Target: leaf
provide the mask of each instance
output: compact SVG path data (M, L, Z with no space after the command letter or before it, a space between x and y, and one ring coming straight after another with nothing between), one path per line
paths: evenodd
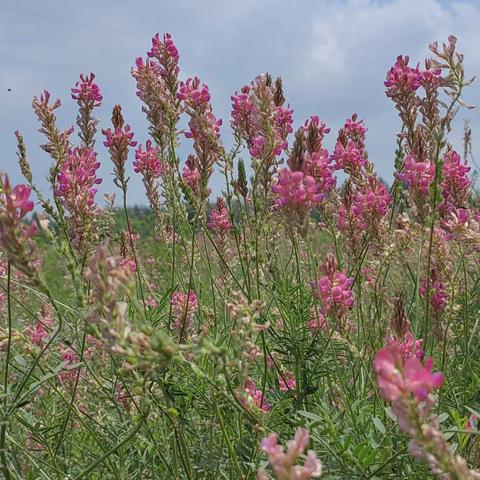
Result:
M381 420L377 417L373 417L373 422L376 428L380 433L385 434L386 432L386 430L385 426Z
M438 419L439 423L443 423L447 418L448 420L449 414L450 413L445 412L440 415L439 415Z

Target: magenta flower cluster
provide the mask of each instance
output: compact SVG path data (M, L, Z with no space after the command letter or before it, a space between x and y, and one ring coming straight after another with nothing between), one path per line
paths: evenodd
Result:
M429 189L435 175L435 166L427 159L424 161L417 161L413 155L408 155L405 159L402 171L396 175L399 180L405 182L410 190L419 195L426 196L429 194Z
M393 402L403 397L407 397L411 395L418 401L424 401L432 390L440 388L443 384L444 378L442 373L432 373L433 362L431 358L427 359L424 365L420 359L416 356L411 356L405 360L399 345L394 343L377 352L374 363L374 368L377 375L378 384L383 398L388 401Z
M309 450L306 455L306 459L303 465L296 465L297 460L303 455L309 442L309 431L303 428L298 428L293 439L287 442L287 449L278 443L278 436L275 432L263 439L261 443L261 448L267 455L270 464L277 480L307 480L313 478L319 478L322 474L322 464L313 451ZM267 480L268 477L264 470L260 470L257 474L257 480Z
M161 176L165 171L165 166L160 159L160 150L152 145L151 141L147 139L145 146L145 150L143 150L142 145L139 145L135 152L134 171L148 177L157 178Z
M209 216L209 220L207 226L213 231L219 235L224 235L229 232L232 227L229 217L229 213L224 201L222 197L218 197L215 207L211 211Z
M92 107L96 107L100 106L103 98L101 94L99 86L94 82L95 76L92 72L90 75L80 75L80 81L76 83L75 89L74 87L71 90L72 99L76 100L80 106L85 105L91 105Z
M279 173L278 179L272 187L272 191L278 195L277 203L281 207L286 207L294 210L300 207L304 208L308 210L315 204L322 201L325 195L321 193L318 185L313 177L305 174L301 171L292 172L289 168L284 168Z
M96 152L89 148L75 148L70 151L66 160L61 166L58 176L58 186L55 195L61 199L66 209L71 213L79 216L89 214L95 207L95 195L97 191L94 187L102 182L102 179L96 177L96 172L100 165L98 161Z
M443 161L441 189L444 200L442 206L445 210L450 211L454 208L466 208L470 192L471 181L468 176L470 169L462 160L459 154L453 150L449 150L445 155Z
M249 85L243 86L240 92L231 97L232 102L231 123L237 136L245 141L252 156L258 159L264 157L277 156L288 147L287 135L293 131L292 125L293 121L292 115L293 111L289 106L283 107L283 100L275 99L276 87L266 75L260 75Z

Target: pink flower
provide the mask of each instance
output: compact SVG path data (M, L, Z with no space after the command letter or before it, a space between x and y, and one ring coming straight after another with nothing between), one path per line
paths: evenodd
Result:
M327 150L322 149L322 143L325 135L329 134L331 129L326 126L325 122L320 121L319 117L315 115L306 120L304 126L305 136L305 140L307 153L311 154L315 152L320 153Z
M349 138L353 138L357 137L365 140L367 129L364 124L364 120L356 120L357 117L355 113L351 118L347 119L343 127L346 133Z
M8 253L13 264L22 272L28 274L37 270L35 251L35 244L31 238L38 232L37 223L33 221L28 225L24 225L23 220L28 213L33 210L34 203L30 199L31 189L24 185L17 185L12 188L10 184L8 176L0 174L0 246Z
M124 126L115 127L113 131L109 128L101 130L106 139L103 143L107 148L112 149L125 149L129 146L134 148L137 144L137 142L133 140L134 134L131 130L131 128L128 124Z
M275 476L276 480L307 480L311 478L319 478L322 473L322 466L320 460L317 459L315 453L310 450L307 452L306 459L303 466L294 464L304 452L309 442L309 431L303 428L298 428L295 434L294 439L287 442L287 450L282 446L278 444L278 435L274 433L263 439L261 443L261 448L267 455ZM257 479L261 479L267 478L265 473L261 469L257 475Z
M348 278L344 272L336 270L337 266L337 262L333 255L329 254L322 268L325 273L319 280L313 283L314 293L321 301L325 313L330 314L338 318L343 316L353 307L354 301L353 293L351 289L353 282L353 278Z
M271 411L271 406L265 399L262 390L256 388L256 385L254 381L248 378L245 382L243 391L241 388L238 392L238 397L240 402L247 407L253 407L265 413Z
M2 208L2 216L4 216L5 221L13 224L21 221L29 212L33 210L34 202L30 199L31 189L25 185L21 184L16 185L11 189L8 177L4 176L2 180L2 189L0 189L0 205Z
M64 206L72 215L85 215L95 209L95 195L97 191L94 187L102 182L102 179L97 178L96 172L100 165L96 158L97 154L90 148L75 148L68 153L66 161L61 165L58 177L58 186L56 191L54 192L57 197L61 198Z
M251 155L255 158L277 156L288 147L287 136L293 131L292 122L293 111L289 106L285 107L280 84L269 81L266 75L260 75L249 85L243 86L240 93L236 93L231 98L232 102L231 123L237 137L245 141Z
M186 82L181 82L180 87L178 94L178 98L183 101L192 108L196 108L203 105L207 105L210 100L210 93L207 85L200 83L200 79L197 77L193 78L189 78Z
M445 309L447 301L446 296L445 287L438 274L435 270L432 270L430 277L430 301L431 305L436 313L441 313ZM419 292L422 296L426 296L427 292L427 279L421 279L420 283Z
M397 173L396 175L399 180L404 181L411 190L424 196L428 195L430 185L434 178L435 174L435 166L428 160L421 162L416 161L413 155L408 155L405 159L402 172Z
M418 357L413 356L404 361L398 344L392 344L377 352L374 362L374 369L377 375L377 379L382 397L386 400L392 402L401 397L407 397L412 394L419 401L424 401L432 390L440 388L443 384L444 378L442 373L432 373L433 362L431 358L427 359L424 366Z
M198 301L196 293L191 290L188 294L180 291L174 291L171 296L172 316L173 322L172 326L181 337L184 334L189 334L193 327L193 316L198 308Z
M208 197L209 191L207 185L213 171L214 164L219 160L222 149L219 139L220 137L220 127L223 121L215 119L210 102L210 95L208 87L200 82L200 79L196 78L190 78L185 82L181 82L178 97L182 102L183 109L189 115L190 119L188 124L189 130L185 132L185 137L193 139L193 147L196 155L194 159L200 175L199 192L201 196L200 200L203 201Z
M159 64L164 65L171 63L176 67L178 63L179 59L179 53L173 41L170 33L165 33L163 36L163 41L161 41L159 33L156 33L152 40L152 49L146 54L151 58L157 58L162 61Z
M158 304L154 297L149 297L145 299L145 304L150 307L153 308L157 308Z
M323 200L324 196L319 190L319 188L312 176L306 175L300 171L293 172L286 168L280 171L277 181L272 187L272 191L278 194L278 198L277 202L280 207L284 207L292 209L296 209L302 207L309 210L313 205Z
M130 272L134 273L137 271L137 267L136 263L134 259L130 257L124 257L126 258L122 258L119 262L119 265L124 268L130 270Z
M414 356L420 359L424 357L425 353L422 349L423 339L416 339L410 331L405 333L403 341L396 339L392 335L387 336L386 341L387 345L391 345L396 344L398 347L401 355L404 360Z
M479 418L476 414L471 414L466 424L465 429L468 430L475 430L477 429L477 425Z
M413 92L421 86L423 77L418 64L414 69L408 65L409 61L409 56L404 57L399 55L394 65L387 74L387 78L384 83L387 88L387 95L391 96L399 91L403 91L407 90Z
M291 391L295 391L296 389L296 380L293 374L293 373L288 370L285 370L285 372L279 373L278 376L279 389L283 392Z
M318 187L320 192L325 193L330 192L336 187L336 179L334 175L334 170L331 165L332 159L326 149L319 148L321 150L310 153L306 152L304 156L304 162L302 167L304 172L305 173L313 177Z
M48 337L48 333L45 329L41 322L37 320L34 328L28 327L25 330L25 334L28 336L31 343L36 346L41 346L44 344L44 340Z
M179 102L177 98L178 89L179 59L179 53L169 33L163 34L163 42L158 33L152 39L152 48L147 54L149 58L145 60L139 56L135 61L135 66L131 72L136 81L137 95L145 104L143 108L150 126L153 135L158 145L162 151L166 148L170 134L176 127L179 117Z
M362 153L355 142L349 140L346 147L339 141L337 141L332 157L335 162L335 169L338 170L342 169L346 172L353 175L358 174L362 167L366 165L367 160L362 157Z
M145 147L145 152L142 148L142 145L139 145L135 153L134 171L137 173L154 178L158 178L164 173L165 169L159 157L160 151L158 148L153 147L151 141L147 140Z
M193 155L189 155L186 162L185 166L182 171L182 179L194 192L198 192L200 180L200 174L195 157Z
M211 210L207 226L216 233L221 235L225 235L232 227L232 225L229 218L229 214L223 198L219 197L217 199L216 206Z
M319 331L328 332L328 324L323 314L319 310L317 314L315 307L312 307L310 311L310 319L308 323L308 327L312 333L316 333Z
M459 208L466 208L470 192L471 182L467 175L470 169L461 159L460 155L453 150L449 150L444 156L442 174L443 178L441 184L444 201L442 207L446 210L450 210L452 206Z
M95 76L92 72L90 75L80 75L80 81L76 83L76 87L71 89L72 99L76 100L80 104L78 105L90 104L95 107L100 106L103 98L101 94L98 85L94 82Z
M79 357L77 353L71 347L63 346L60 349L60 353L62 361L64 365L58 376L61 382L68 385L72 385L76 381L78 372L77 373L78 366L73 365L79 362Z
M386 215L391 198L384 184L379 182L374 175L368 178L368 183L361 188L354 196L353 213L358 217L360 226L361 229L365 230L374 225Z

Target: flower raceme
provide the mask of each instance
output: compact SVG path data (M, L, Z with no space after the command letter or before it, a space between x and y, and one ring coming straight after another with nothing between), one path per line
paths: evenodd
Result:
M32 273L36 269L34 259L35 245L32 238L37 232L38 228L36 222L32 221L29 225L24 225L23 222L27 214L33 210L34 202L30 199L31 189L23 184L16 185L12 188L8 176L0 174L0 245L8 254L13 264L20 270L27 275Z
M386 400L393 402L399 398L412 396L418 401L424 401L433 390L440 388L443 384L444 378L442 373L432 373L433 360L429 357L423 365L420 359L416 356L412 356L404 360L400 347L396 344L391 344L377 353L374 363L374 369L377 375L377 379L382 397Z
M163 42L160 38L160 34L158 32L152 39L152 49L147 53L148 57L159 59L159 63L165 71L172 70L178 73L178 69L179 53L173 41L171 34L167 33L163 34Z
M377 224L387 213L391 198L384 184L378 181L375 176L370 176L366 185L357 192L354 197L353 211L359 220L361 229L365 230Z
M142 145L139 145L135 152L134 170L136 173L140 173L144 176L148 177L157 178L164 174L165 168L159 157L161 151L157 148L152 146L152 142L148 139L145 145L145 150L143 150Z
M182 338L184 334L190 334L193 327L193 316L198 308L198 299L196 294L192 291L188 292L188 294L180 291L176 291L172 293L170 302L172 307L173 328Z
M163 34L163 41L158 33L152 39L152 49L147 53L148 59L137 58L131 72L136 81L137 95L145 105L143 109L150 124L150 131L162 153L166 150L169 140L169 135L175 131L179 116L179 101L177 97L179 83L178 79L179 69L179 53L170 34Z
M224 198L219 197L214 208L210 211L209 221L207 225L211 230L220 235L224 235L229 232L232 227L229 217L228 210L223 199Z
M442 172L442 180L441 185L444 202L442 206L445 210L450 211L454 208L466 208L470 192L471 181L468 176L470 169L465 163L463 163L459 154L453 150L449 150L444 157Z
M75 148L70 151L66 160L61 167L58 176L58 186L55 195L61 198L66 209L73 215L85 215L92 211L95 207L95 195L97 191L94 187L102 182L102 178L97 178L96 172L100 165L97 159L97 155L91 148Z
M353 306L354 302L354 297L351 288L353 284L353 279L346 276L345 272L337 270L337 263L335 257L329 253L322 268L325 274L313 283L314 295L321 300L324 313L329 314L338 319L342 318Z
M257 388L255 382L251 379L247 379L244 384L244 388L238 390L238 399L245 407L250 408L252 407L264 413L266 413L270 411L272 407L266 400L264 394L262 390Z
M455 455L440 429L440 423L437 417L431 414L435 401L430 392L443 386L444 378L442 373L432 371L433 361L429 358L423 363L416 355L405 359L398 344L393 343L377 352L374 362L374 368L382 397L390 402L400 428L410 437L409 450L411 455L427 463L432 473L444 479L471 480L476 480L480 478L479 472L469 470L464 459Z
M96 107L100 106L103 99L103 97L100 92L100 89L96 83L94 83L95 76L92 72L90 75L80 75L80 81L76 83L76 87L71 90L72 99L76 100L80 105L89 104Z
M283 106L284 102L280 79L273 84L269 75L259 75L251 84L243 86L240 92L231 97L232 103L231 124L237 136L246 142L251 155L256 158L275 156L280 155L282 151L288 147L287 135L293 131L292 125L293 121L292 115L294 110Z
M398 179L406 183L409 189L422 196L427 196L429 193L429 189L435 174L435 167L429 160L421 161L416 161L413 155L408 155L404 162L402 172L396 174Z
M387 88L387 95L390 96L398 92L405 91L415 91L422 85L422 73L418 65L413 69L409 64L409 57L400 55L393 66L387 74L387 78L384 83Z
M303 428L298 428L293 439L287 442L287 449L278 444L278 436L275 432L263 439L261 443L261 448L267 455L276 480L307 480L313 478L319 478L322 474L322 465L320 461L312 450L307 451L306 459L303 465L295 465L296 462L304 452L309 442L309 431ZM268 477L264 470L259 470L257 474L257 480L267 480Z
M272 191L278 195L277 203L281 207L292 209L304 209L308 210L314 205L323 200L324 194L320 192L319 187L312 176L304 174L301 170L292 172L289 168L285 168L280 171L276 182L272 187Z
M184 167L182 171L182 178L185 184L192 189L193 192L198 193L200 182L200 172L197 166L196 158L192 155L190 155L187 159Z
M180 88L177 96L182 103L184 111L189 115L190 119L188 124L189 130L185 132L185 137L193 139L193 146L196 156L196 165L200 174L200 180L199 184L200 188L201 200L206 200L209 192L208 187L208 182L213 172L214 164L219 161L221 152L220 137L220 127L222 124L222 120L217 120L212 111L208 86L201 83L199 79L196 77L180 83Z
M351 287L353 283L353 279L347 277L344 272L339 271L335 271L331 276L322 276L316 284L316 292L319 298L321 299L326 313L336 312L340 317L347 311L352 308L354 302Z

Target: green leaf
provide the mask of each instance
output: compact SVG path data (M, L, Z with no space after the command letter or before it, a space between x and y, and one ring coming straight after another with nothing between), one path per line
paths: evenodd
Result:
M386 432L386 428L382 421L377 417L373 417L373 422L376 428L380 433L385 434Z

